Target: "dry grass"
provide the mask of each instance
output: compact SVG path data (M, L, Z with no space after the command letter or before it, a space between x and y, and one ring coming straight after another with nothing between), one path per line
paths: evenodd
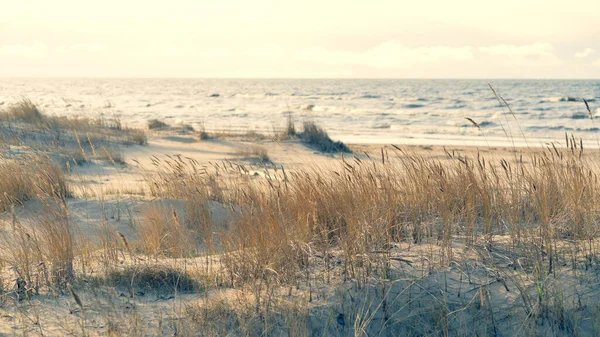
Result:
M158 203L154 203L143 211L141 224L139 228L140 240L144 254L151 256L162 256L177 257L190 256L195 251L194 246L194 237L193 233L189 231L183 220L180 219L177 208Z
M134 266L128 266L124 268L116 268L108 273L103 280L95 280L101 284L106 284L125 289L133 293L146 292L172 293L179 292L188 292L201 291L202 288L198 281L186 272L170 266L152 265L136 265Z
M394 146L381 149L381 153L343 158L334 166L292 171L264 164L260 176L245 166L227 162L204 164L178 156L152 159L153 169L143 172L153 199L130 225L135 235L124 237L102 220L96 242L80 235L68 211L67 190L59 168L44 157L27 161L12 159L3 162L5 175L0 181L5 211L34 197L42 198L44 212L34 226L22 224L13 209L8 228L1 230L2 302L24 317L18 324L42 331L49 316L35 315L36 310L55 311L54 302L43 297L51 295L64 300L67 288L74 303L59 332L79 335L92 329L99 334L130 335L197 335L458 336L476 335L563 336L600 334L599 278L600 218L600 155L584 149L581 141L567 135L565 145L554 144L545 149L514 151L502 158L475 153L461 156L446 150L445 158L422 156ZM322 144L324 132L315 125L304 128ZM260 156L261 151L248 150L249 154ZM83 143L82 154L89 153Z
M74 278L73 262L74 254L74 239L73 230L69 222L65 199L69 194L62 171L47 157L29 155L25 158L14 159L10 162L5 164L4 168L15 165L13 173L2 182L0 186L3 190L3 209L11 209L11 231L0 233L3 244L2 251L0 255L0 265L8 264L12 269L24 286L22 290L39 292L40 288L46 287L50 289L57 287L63 287ZM41 199L41 214L34 228L21 224L15 212L15 204L21 204L36 197Z
M134 144L143 145L148 142L145 133L141 130L123 127L119 119L107 119L73 118L45 115L30 99L24 99L6 107L4 111L0 111L0 134L4 140L14 145L27 145L37 149L54 148L67 145L74 142L77 134L83 138L92 138L96 144L107 143L112 143L129 145Z
M265 170L265 179L249 179L243 166L228 164L217 166L219 174L212 170L194 171L193 164L179 160L172 176L165 174L152 183L165 191L178 191L182 185L189 191L220 191L220 200L238 207L227 224L218 231L219 242L213 241L213 250L221 251L218 271L230 287L251 287L255 295L261 297L274 289L302 284L309 290L319 284L338 284L342 280L350 281L358 287L372 287L387 292L399 285L408 286L414 282L421 287L445 287L431 280L447 267L454 280L448 293L474 292L480 295L479 308L487 308L485 334L500 327L494 318L507 303L486 293L490 286L480 284L482 275L491 273L491 283L515 291L522 300L512 303L512 309L525 314L527 318L519 323L532 329L541 322L555 322L557 310L574 310L565 302L555 302L554 292L569 292L570 301L578 296L551 279L574 270L593 270L597 256L599 208L598 163L595 155L586 156L578 143L573 138L566 149L551 148L490 162L478 153L475 157L457 156L447 152L447 159L439 160L413 155L399 148L383 150L379 158L355 158L340 162L338 169L316 168L311 171L285 173L280 170ZM473 314L474 303L432 297L420 303L427 308L411 320L397 319L384 329L400 329L397 324L410 322L405 333L445 332L452 334L468 331L467 325L480 314ZM383 296L375 300L372 316L408 314L407 307L413 302L400 290L394 290L395 306L381 303L392 300ZM397 265L419 265L430 275L419 281L417 274L407 273ZM446 321L450 312L458 308L464 323ZM484 266L466 268L478 255ZM562 318L560 325L552 326L566 334L570 333ZM365 316L364 330L378 331ZM413 246L419 258L405 258ZM190 194L169 193L170 197L187 198ZM215 192L195 194L208 200ZM412 292L430 297L420 288ZM419 324L424 324L431 330L420 330ZM520 319L516 316L509 319L511 324ZM475 287L471 277L480 279Z
M156 119L151 119L153 120L149 120L147 124L148 125L148 129L163 129L169 127L169 125L163 122Z
M291 113L289 113L287 119L286 126L285 130L283 134L283 138L292 138L297 136L297 131Z
M340 152L351 153L352 151L343 143L339 141L333 141L324 130L313 122L305 122L303 125L303 131L299 135L302 141L309 146L319 151L331 153ZM288 128L289 131L289 125Z
M64 176L62 171L49 157L41 155L28 154L12 158L6 158L0 159L0 166L1 178L0 189L0 210L4 211L9 210L12 205L21 204L26 201L40 196L47 197L55 197L53 196L65 197L69 195Z
M11 118L37 124L45 122L45 117L39 110L35 104L33 104L31 100L27 99L23 99L8 107L7 111L4 113L10 118Z
M261 163L270 163L270 159L267 151L264 147L257 145L249 145L242 148L238 150L236 154L241 157L248 159L253 159Z
M206 131L204 123L202 123L199 125L198 136L201 141L211 139L211 137L209 133L207 132Z
M96 148L91 141L88 146L74 147L64 148L60 149L59 153L60 161L63 163L68 163L69 166L76 165L84 165L96 160L107 162L116 166L119 165L125 165L125 160L123 151L114 145L103 146L100 148Z
M593 300L600 290L587 284L597 277L600 186L596 177L599 168L596 154L587 153L571 138L568 148L550 148L491 161L476 153L473 157L448 154L446 159L435 159L412 154L406 149L385 148L379 156L357 157L340 161L338 167L289 172L264 168L263 177L250 176L244 166L226 162L207 166L179 157L153 161L160 173L148 172L146 177L154 196L161 200L145 208L138 219L137 238L129 240L104 230L104 239L96 246L76 236L61 198L53 198L39 229L35 231L19 224L1 254L1 264L19 271L33 297L47 289L60 289L71 281L87 315L101 315L84 291L87 269L94 269L94 287L118 287L140 301L150 292L188 295L173 313L177 323L161 329L183 335L195 335L201 325L207 335L413 335L497 335L501 331L514 335L571 335L597 332L596 324L600 319ZM141 330L144 311L118 320L109 306L112 328L127 334ZM226 216L218 220L214 203L218 203ZM147 334L158 334L157 330L143 330Z

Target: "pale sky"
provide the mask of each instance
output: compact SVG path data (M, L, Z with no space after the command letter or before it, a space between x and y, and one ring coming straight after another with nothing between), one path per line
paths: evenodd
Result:
M507 0L497 1L475 0L339 0L244 0L158 1L118 0L92 1L70 0L3 0L0 9L0 77L158 77L361 78L600 78L600 0Z

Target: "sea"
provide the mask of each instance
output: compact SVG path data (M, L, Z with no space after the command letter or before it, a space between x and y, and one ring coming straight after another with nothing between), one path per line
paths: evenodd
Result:
M0 110L24 98L32 100L45 113L51 115L108 119L117 118L125 125L144 128L150 119L158 119L174 126L185 124L215 132L240 132L253 131L271 134L282 130L290 117L300 130L303 122L314 122L326 130L333 139L351 143L438 145L513 146L546 146L551 143L564 144L565 135L581 138L590 147L597 147L600 126L600 80L526 80L380 79L96 79L92 78L66 79L0 78Z

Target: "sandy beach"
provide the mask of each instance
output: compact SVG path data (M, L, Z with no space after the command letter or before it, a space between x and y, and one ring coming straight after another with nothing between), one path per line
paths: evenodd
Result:
M46 116L26 101L5 111L2 120L3 210L0 219L2 280L0 334L77 335L353 335L359 330L368 335L426 334L447 331L449 335L498 334L519 335L589 333L597 331L597 242L596 235L598 150L582 148L583 140L567 136L563 143L538 147L411 146L391 144L343 144L330 140L322 126L288 126L287 134L213 133L153 122L152 129L131 129L119 124Z

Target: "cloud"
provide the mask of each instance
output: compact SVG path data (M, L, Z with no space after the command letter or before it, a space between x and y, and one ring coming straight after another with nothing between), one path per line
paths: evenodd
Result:
M47 57L48 53L48 49L46 45L39 41L35 41L30 45L23 45L19 44L15 45L0 45L0 55L8 55L21 56L27 58L34 59L39 58L43 58Z
M99 52L105 50L105 49L104 45L98 44L76 44L74 45L62 46L58 46L55 50L59 53L84 52Z
M249 49L244 50L242 54L251 57L267 59L275 60L280 59L285 57L289 57L289 56L286 50L273 44L269 44L261 46L248 48Z
M482 47L478 49L481 53L496 57L506 57L513 65L522 66L554 66L563 64L562 60L554 54L555 49L553 44L536 42L528 45L516 45L504 44Z
M579 52L577 52L574 56L577 58L585 58L591 55L595 52L595 49L591 48L585 48L583 51Z
M485 47L480 47L479 50L481 52L490 54L495 55L500 55L512 57L538 55L546 53L552 53L554 49L552 45L547 43L535 43L528 45L515 45L503 44Z
M470 46L462 46L454 47L438 45L439 46L408 47L395 40L391 40L364 51L356 52L340 50L331 50L323 48L311 48L300 50L296 55L296 59L300 61L306 61L333 66L365 66L377 69L404 69L420 65L437 65L444 64L449 67L454 62L466 61L477 62L481 64L497 64L513 66L524 66L533 67L562 65L563 61L554 54L555 49L552 44L539 42L523 45L501 44L497 45L476 47Z
M227 57L231 55L231 53L228 49L222 48L212 48L210 49L204 49L200 50L195 53L192 53L193 55L204 58L218 58Z
M300 50L296 55L297 60L333 65L360 66L367 66L375 68L402 68L409 67L416 64L424 64L443 61L463 61L473 59L473 48L468 46L462 47L434 46L424 47L408 47L395 40L390 40L370 49L360 52L355 52L339 50L329 50L322 48L312 48Z

